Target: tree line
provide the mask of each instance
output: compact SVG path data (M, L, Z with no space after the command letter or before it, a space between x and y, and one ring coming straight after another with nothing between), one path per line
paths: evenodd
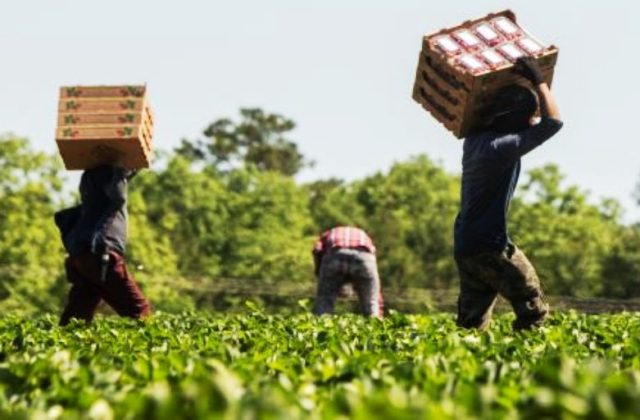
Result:
M241 109L239 119L218 119L205 129L201 138L183 141L175 150L161 153L154 169L141 172L131 183L129 194L129 260L136 276L157 308L180 309L198 306L198 299L181 293L182 287L197 290L220 279L259 279L272 285L314 281L310 250L319 233L336 224L356 224L368 231L376 243L383 290L408 288L453 289L458 282L452 255L452 228L459 202L459 178L424 154L394 164L390 169L350 182L332 178L306 183L296 182L295 174L314 163L302 154L290 136L296 124L288 118L256 109ZM587 192L563 182L563 175L557 166L549 165L528 171L510 210L510 227L513 240L527 250L548 294L567 296L625 298L640 297L640 225L623 224L620 203L608 198L595 204ZM64 252L53 219L54 212L77 201L77 193L69 189L59 157L34 150L26 139L7 133L0 137L0 309L23 312L57 310L67 291L63 270Z

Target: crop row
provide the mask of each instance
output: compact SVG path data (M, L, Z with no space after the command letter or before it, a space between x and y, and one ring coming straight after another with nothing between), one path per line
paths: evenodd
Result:
M78 323L60 329L51 315L29 320L12 317L0 318L0 417L23 418L247 418L539 418L543 416L633 418L640 410L640 315L630 314L586 316L575 313L556 313L542 330L513 334L509 325L511 315L500 316L487 333L459 331L450 315L411 315L393 314L382 321L349 315L317 318L308 315L278 316L255 310L248 314L218 315L200 313L177 315L158 314L145 323L113 318L102 318L89 327Z

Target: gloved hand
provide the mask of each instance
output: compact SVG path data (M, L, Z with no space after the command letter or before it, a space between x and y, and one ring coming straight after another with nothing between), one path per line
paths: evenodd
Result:
M544 79L540 68L534 58L530 57L521 57L517 59L515 64L514 71L528 80L536 86L544 82Z

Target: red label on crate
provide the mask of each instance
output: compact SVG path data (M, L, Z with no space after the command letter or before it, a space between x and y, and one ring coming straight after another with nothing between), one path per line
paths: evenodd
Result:
M482 41L477 37L470 31L466 29L462 29L453 33L453 37L458 41L468 50L475 50L483 47Z
M515 39L523 33L517 25L509 19L505 17L499 17L492 20L492 23L497 30L509 39Z
M536 55L541 53L544 51L544 47L537 42L532 39L528 37L525 37L516 41L517 45L526 52L531 55Z
M503 37L487 22L483 22L475 27L475 33L490 46L495 46L503 41Z
M458 60L458 64L473 74L476 74L488 70L487 66L484 63L474 56L469 54L465 54L460 56Z
M480 55L488 65L494 69L500 67L509 63L509 61L503 56L494 50L492 49L488 49L481 52Z
M498 47L498 51L504 55L508 60L515 62L519 58L525 55L523 51L517 47L514 43L507 43Z
M443 52L448 55L454 55L458 54L462 52L462 47L451 37L447 35L443 35L436 38L434 40L435 45Z

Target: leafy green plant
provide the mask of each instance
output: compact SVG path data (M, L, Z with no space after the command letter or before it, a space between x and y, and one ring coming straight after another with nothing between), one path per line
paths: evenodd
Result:
M249 305L246 314L226 315L187 313L180 315L157 314L145 322L114 318L100 318L89 327L79 322L60 329L52 315L28 320L12 316L0 319L0 417L115 418L379 418L634 418L640 407L640 314L586 316L571 312L554 315L542 330L513 334L509 327L511 315L501 316L487 334L457 329L451 315L391 315L382 321L354 316L314 317L310 315L276 316L265 314L258 305Z

